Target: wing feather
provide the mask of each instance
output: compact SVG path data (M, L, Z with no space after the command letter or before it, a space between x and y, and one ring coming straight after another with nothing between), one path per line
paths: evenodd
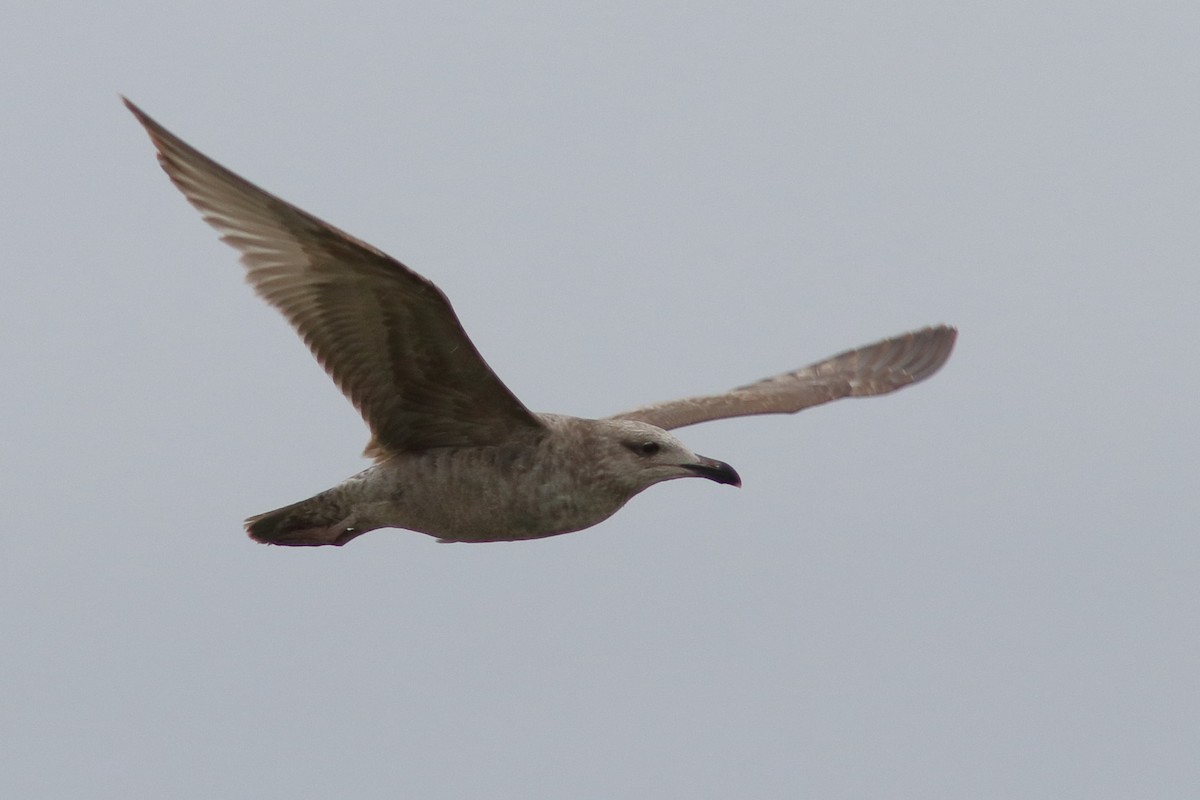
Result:
M664 402L624 412L611 418L641 421L666 429L673 429L716 419L761 414L791 413L842 398L885 394L930 377L944 364L951 354L958 333L950 326L934 326L911 332L843 353L800 369L774 376L719 394Z
M379 458L392 452L417 451L434 447L493 444L505 441L519 431L544 428L541 422L507 389L482 358L462 328L447 298L435 285L386 254L244 180L177 138L126 99L126 105L148 132L167 175L225 241L241 252L249 283L262 298L282 312L366 421L373 435L366 454Z

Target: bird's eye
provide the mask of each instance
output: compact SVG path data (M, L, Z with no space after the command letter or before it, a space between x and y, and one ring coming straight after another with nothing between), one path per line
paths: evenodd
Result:
M641 454L648 456L654 455L660 452L661 448L658 442L648 441L641 444L638 449Z

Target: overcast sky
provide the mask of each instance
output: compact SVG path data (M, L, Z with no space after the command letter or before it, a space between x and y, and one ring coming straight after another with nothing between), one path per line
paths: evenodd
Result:
M824 798L1178 798L1200 795L1200 486L1197 479L1200 314L1200 7L1193 3L359 3L20 3L1 28L0 365L5 376L0 443L5 548L0 561L0 795L5 797ZM721 390L931 322L959 326L958 351L934 379L886 398L840 402L795 416L729 420L679 431L690 447L737 467L744 489L687 480L653 488L609 521L582 533L520 544L444 545L410 531L378 531L338 550L260 547L242 533L243 517L304 498L361 469L366 427L283 321L245 286L235 257L170 185L118 93L233 170L398 257L446 290L475 343L508 386L533 409L592 417L683 394Z

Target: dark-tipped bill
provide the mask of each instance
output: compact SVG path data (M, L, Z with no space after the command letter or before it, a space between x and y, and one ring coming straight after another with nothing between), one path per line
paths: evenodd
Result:
M740 477L733 467L726 463L713 459L701 457L698 463L683 465L698 476L712 480L718 483L741 487Z

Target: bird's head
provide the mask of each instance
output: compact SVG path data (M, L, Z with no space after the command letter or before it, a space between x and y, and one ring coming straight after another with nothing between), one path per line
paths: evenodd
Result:
M635 493L657 483L678 478L700 477L736 487L741 485L740 476L729 464L697 454L666 430L650 424L627 420L598 420L596 433L604 462L610 466L611 472L630 485Z

